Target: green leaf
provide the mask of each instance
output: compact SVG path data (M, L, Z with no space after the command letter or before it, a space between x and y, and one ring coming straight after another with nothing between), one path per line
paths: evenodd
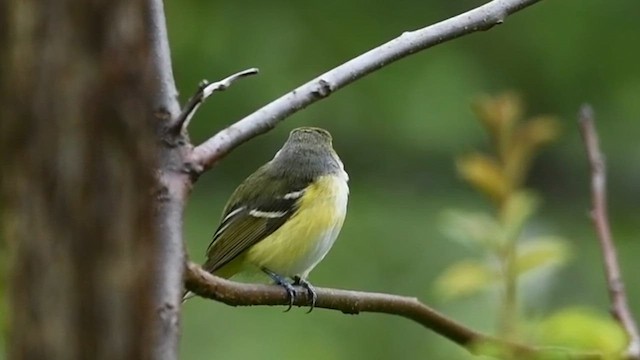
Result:
M559 346L579 350L585 350L598 351L607 354L620 354L625 347L627 341L625 332L611 317L587 308L573 307L561 310L538 323L536 327L537 336L542 345L549 346Z
M504 230L504 238L508 241L516 241L518 238L526 222L537 210L539 203L538 197L532 191L518 191L509 197L501 210L500 216L500 220Z
M482 212L474 212L458 210L445 210L440 217L440 225L442 233L449 238L466 245L479 246L484 249L494 247L497 243L502 231L498 223L489 214Z
M506 92L497 96L481 96L474 102L472 108L478 118L486 128L496 143L500 145L505 144L507 139L512 136L512 130L521 119L523 110L523 105L521 97L517 93L511 92Z
M487 155L478 152L474 152L458 158L455 162L459 173L462 178L478 191L484 194L497 203L502 203L508 195L510 191L510 184L508 180L504 175L504 172L496 159Z
M474 260L468 259L450 265L438 278L435 283L435 291L444 299L452 299L459 298L471 295L483 290L494 282L496 278L496 271L485 264Z
M529 240L520 244L516 261L517 271L519 275L526 273L533 270L540 270L562 265L566 263L570 256L570 249L567 242L563 238L554 236L544 236Z
M553 141L559 136L560 130L560 125L557 119L550 116L537 116L520 125L516 132L510 140L508 150L505 154L504 165L504 172L506 177L511 180L511 184L516 188L520 187L525 180L531 166L532 161L541 146Z

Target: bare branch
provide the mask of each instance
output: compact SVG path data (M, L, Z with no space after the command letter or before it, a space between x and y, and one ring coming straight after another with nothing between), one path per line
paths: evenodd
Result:
M156 116L162 120L168 120L175 116L179 113L178 93L176 89L173 73L165 17L164 8L162 0L147 0L146 5L148 8L148 16L147 20L148 26L146 30L150 48L149 57L149 72L148 76L155 90L151 95L153 109Z
M540 348L504 341L472 330L451 319L422 303L417 298L387 294L315 287L318 297L314 307L341 311L346 314L357 314L365 312L390 314L405 317L464 347L474 354L493 355L509 353L509 358L528 359L553 358L548 356L562 354L562 359L597 360L607 359L605 355L597 353L577 352L556 348ZM287 293L280 287L271 285L238 283L214 276L202 269L198 264L187 262L185 272L186 289L200 296L234 306L275 305L288 305ZM306 290L297 287L294 304L298 306L306 306L310 303Z
M181 111L174 80L163 4L163 0L144 0L147 7L146 31L149 44L147 75L152 90L149 94L152 108L147 111L154 118L148 123L156 125L156 133L164 135L157 156L158 162L156 198L154 205L154 213L156 228L154 239L156 246L154 269L147 269L154 273L156 280L153 285L154 289L154 319L152 343L148 357L155 360L173 360L178 358L179 350L180 316L179 312L183 281L183 265L185 256L182 234L182 217L190 180L186 173L182 171L184 154L191 148L184 145L186 141L181 134L168 134L166 129Z
M611 312L625 330L629 339L627 354L628 359L640 359L640 337L637 326L628 305L627 297L618 261L616 248L611 233L608 217L606 193L606 167L604 158L600 149L597 131L595 127L594 112L590 105L586 104L581 107L579 115L579 121L591 171L592 210L591 215L598 237L602 252L611 305Z
M252 68L236 73L222 80L210 84L207 80L204 80L200 83L196 92L189 100L183 109L181 113L175 120L173 124L171 125L173 130L180 131L186 129L193 116L201 104L216 91L224 91L238 79L259 73L259 69L255 68Z
M206 170L235 147L248 140L273 128L277 123L298 111L315 102L327 97L335 91L370 73L409 55L455 38L478 31L485 30L502 23L507 16L521 9L539 2L541 0L494 0L484 5L444 21L418 30L405 32L400 36L365 53L339 66L299 87L270 103L225 129L194 149L193 159Z

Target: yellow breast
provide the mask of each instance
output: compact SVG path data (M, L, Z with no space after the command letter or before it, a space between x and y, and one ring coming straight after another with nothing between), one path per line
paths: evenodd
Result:
M272 234L247 250L243 257L245 262L258 267L264 267L280 275L291 277L297 275L305 278L312 269L324 258L336 239L345 219L349 189L347 185L347 177L345 172L342 176L333 175L321 177L306 189L300 201L298 211L288 221Z

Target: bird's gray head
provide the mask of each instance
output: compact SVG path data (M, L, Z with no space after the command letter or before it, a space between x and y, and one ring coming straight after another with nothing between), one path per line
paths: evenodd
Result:
M332 146L332 137L330 133L324 129L312 127L301 127L291 131L288 139L272 160L272 167L279 172L285 172L291 175L295 175L315 177L332 173L337 173L343 170L343 165Z
M293 146L311 148L315 147L332 149L332 137L330 133L324 129L313 127L300 127L291 131L288 139L284 146L284 147Z

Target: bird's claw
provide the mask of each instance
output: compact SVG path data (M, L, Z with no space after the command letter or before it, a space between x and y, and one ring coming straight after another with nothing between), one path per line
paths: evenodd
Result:
M314 287L307 281L299 276L296 276L292 279L294 279L294 285L298 285L302 287L306 290L310 300L310 309L306 312L308 313L312 312L315 306L317 299L317 294L315 291Z
M288 307L284 312L290 311L295 301L295 290L291 284L283 277L265 268L261 269L278 285L283 287L287 293L288 299L289 300Z
M294 303L295 299L295 290L292 285L285 281L282 281L284 282L277 284L285 288L286 291L288 296L289 302L287 309L283 312L287 312L290 311Z

